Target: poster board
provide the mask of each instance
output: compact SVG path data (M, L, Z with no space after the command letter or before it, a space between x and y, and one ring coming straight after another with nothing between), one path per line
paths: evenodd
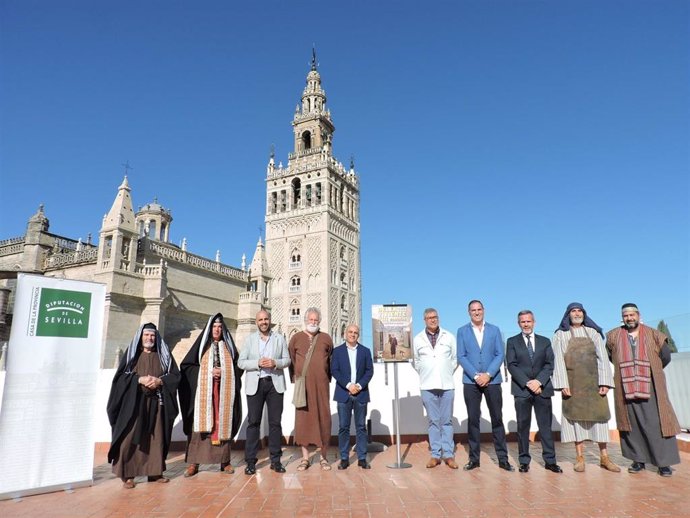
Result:
M412 360L412 306L404 304L388 304L384 305L372 305L372 330L374 353L374 360L384 362L407 361Z

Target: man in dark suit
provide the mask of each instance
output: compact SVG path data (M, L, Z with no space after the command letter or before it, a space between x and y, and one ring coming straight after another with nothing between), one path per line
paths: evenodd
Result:
M463 392L468 414L468 428L469 460L462 469L469 471L480 467L480 437L481 399L485 397L490 416L494 446L500 468L507 471L515 471L509 461L502 415L502 392L501 385L502 379L500 371L505 355L500 329L496 326L485 322L483 303L478 300L473 300L467 305L471 321L457 330L457 360L463 368Z
M373 375L373 362L370 350L357 342L360 333L357 325L351 324L346 329L345 335L346 341L341 346L334 348L331 359L331 372L336 381L334 399L337 403L339 420L339 437L340 463L337 469L344 470L349 466L350 426L353 413L354 415L356 434L356 449L359 467L365 469L371 469L366 457L367 449L367 432L365 423L367 412L367 405L370 400L368 385Z
M516 411L519 454L519 472L528 472L531 458L529 451L529 437L532 409L534 407L542 448L542 454L546 469L556 473L562 473L562 469L557 465L552 432L552 405L551 400L554 390L550 379L554 369L554 355L550 340L534 333L534 315L529 309L518 312L517 320L522 332L508 339L506 357L509 371L512 377L511 392L514 397Z

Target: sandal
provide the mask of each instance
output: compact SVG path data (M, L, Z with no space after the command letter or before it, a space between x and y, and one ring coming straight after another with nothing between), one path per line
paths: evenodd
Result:
M304 471L308 469L310 465L310 463L308 459L303 458L300 462L297 467L297 471Z
M320 465L322 470L327 471L331 470L332 468L331 466L326 459L322 458L320 461Z
M130 478L130 479L125 480L123 484L123 487L127 489L132 489L135 487L135 483L133 479Z

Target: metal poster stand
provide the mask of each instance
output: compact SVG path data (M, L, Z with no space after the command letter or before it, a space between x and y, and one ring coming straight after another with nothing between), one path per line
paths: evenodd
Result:
M410 363L407 360L403 361L390 361L386 362L386 383L387 381L387 371L388 363L394 363L394 420L396 444L396 462L387 465L388 468L397 469L409 468L413 466L409 463L402 462L401 455L401 449L399 417L400 412L399 401L398 378L398 363Z

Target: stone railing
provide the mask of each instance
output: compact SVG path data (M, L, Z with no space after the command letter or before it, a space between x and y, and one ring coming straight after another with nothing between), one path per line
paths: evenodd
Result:
M166 272L167 263L162 259L161 259L160 263L151 265L144 263L135 265L135 273L143 275L146 277L164 277Z
M248 282L248 272L205 258L201 256L190 253L168 244L161 242L148 240L148 250L155 255L174 261L189 265L201 269L217 273L244 282Z
M250 291L248 292L244 292L240 293L239 300L241 302L256 302L263 303L264 301L261 293L254 291Z
M296 152L292 152L288 154L288 159L291 160L297 158L313 155L318 155L323 151L323 147L315 147L309 149Z
M20 236L22 237L18 237L2 240L0 242L0 256L4 256L9 255L20 253L22 252L25 240L24 236Z
M59 268L66 266L74 266L86 264L96 263L98 256L98 248L91 248L79 251L54 254L48 256L45 261L44 267L48 270Z

